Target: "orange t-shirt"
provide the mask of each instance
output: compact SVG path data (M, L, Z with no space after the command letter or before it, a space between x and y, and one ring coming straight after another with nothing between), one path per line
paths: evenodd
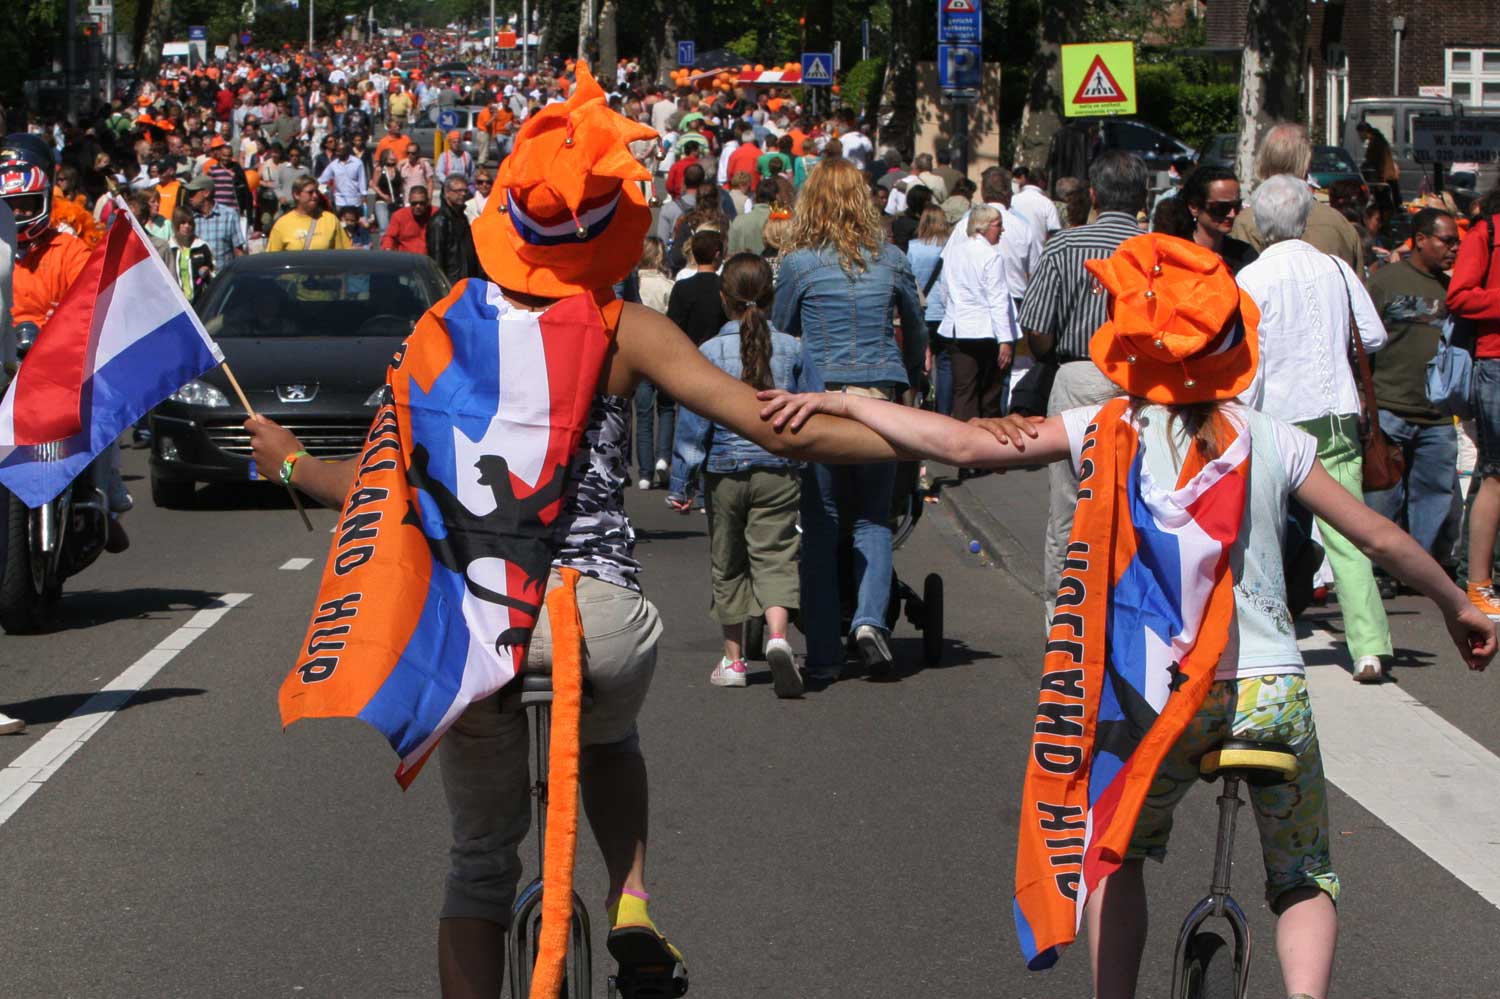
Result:
M796 156L800 156L805 155L804 150L804 143L809 135L805 131L799 128L793 128L788 133L792 138L792 153Z
M31 322L43 328L67 290L83 269L89 258L89 249L82 240L63 232L53 232L43 245L15 261L12 280L13 286L12 321L17 324Z
M178 202L182 187L182 182L178 179L166 184L158 184L157 188L160 199L160 213L163 218L170 222Z
M398 162L405 157L407 146L413 142L410 136L403 134L399 136L387 135L378 142L374 154L374 163L378 165L382 160L385 151L390 150L396 158Z

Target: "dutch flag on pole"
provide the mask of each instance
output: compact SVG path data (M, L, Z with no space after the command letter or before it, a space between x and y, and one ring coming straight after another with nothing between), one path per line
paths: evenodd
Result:
M116 210L108 234L95 249L27 355L0 406L0 482L30 507L38 507L58 495L96 456L145 413L190 380L223 361L223 357L131 212Z

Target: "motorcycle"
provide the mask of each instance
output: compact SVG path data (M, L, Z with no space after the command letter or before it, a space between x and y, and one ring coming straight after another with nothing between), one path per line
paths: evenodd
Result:
M51 622L66 579L83 571L104 551L109 534L110 515L107 495L91 465L55 498L33 510L7 491L0 490L3 499L4 557L0 570L0 626L10 635L43 632ZM18 360L23 359L39 332L35 324L23 323L15 328Z

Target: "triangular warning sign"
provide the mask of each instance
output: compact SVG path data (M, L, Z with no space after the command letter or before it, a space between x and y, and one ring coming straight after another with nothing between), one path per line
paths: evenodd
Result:
M817 80L826 80L831 78L831 74L829 68L821 58L814 58L808 65L803 79L810 81Z
M945 0L944 5L945 12L954 13L970 13L975 11L975 7L972 0Z
M1123 90L1105 64L1101 55L1096 55L1087 71L1073 100L1073 104L1100 104L1124 102L1127 98Z

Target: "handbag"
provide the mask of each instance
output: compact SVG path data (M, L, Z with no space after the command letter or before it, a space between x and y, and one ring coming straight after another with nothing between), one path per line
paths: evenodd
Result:
M1380 427L1370 361L1362 342L1348 282L1340 268L1339 272L1344 284L1350 324L1349 328L1352 345L1352 364L1360 392L1361 405L1360 434L1363 455L1362 474L1363 491L1379 491L1391 488L1403 481L1405 466L1404 453L1400 447L1389 440Z
M1459 326L1471 322L1449 315L1443 324L1438 348L1433 358L1427 362L1425 370L1425 390L1427 399L1441 414L1466 419L1472 414L1471 399L1473 368L1473 358L1464 341L1471 338L1461 334L1456 336Z

